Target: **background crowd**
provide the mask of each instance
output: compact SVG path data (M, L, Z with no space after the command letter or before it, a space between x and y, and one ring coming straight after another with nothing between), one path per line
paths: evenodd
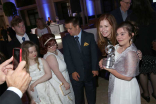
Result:
M38 18L36 23L37 27L34 34L26 33L26 30L24 22L19 16L14 17L11 22L11 28L7 24L7 29L1 28L1 33L5 42L7 42L6 50L2 50L0 54L0 62L2 63L0 66L0 77L1 91L0 104L22 104L22 100L20 98L28 99L31 104L81 104L85 104L85 95L87 100L88 104L96 104L96 97L97 77L100 73L101 77L103 72L106 73L109 78L108 97L108 104L141 104L141 97L150 103L150 95L148 87L148 81L150 79L153 91L151 95L156 100L156 49L156 14L149 1L147 0L133 0L133 5L131 10L129 9L132 4L130 0L120 0L120 7L110 13L103 14L98 18L97 25L97 38L98 36L97 44L92 33L85 32L80 26L80 22L78 17L70 17L66 19L64 25L68 33L62 40L63 48L63 52L60 52L54 35L48 26L52 21L48 18L47 25L43 22L42 18ZM109 45L113 45L115 49L115 55L113 58L115 62L112 68L107 68L102 65L103 59L108 56L104 49ZM12 50L16 47L20 47L22 50L22 61L19 65L16 70L12 70L13 65L8 64L13 61ZM37 101L33 94L36 90L39 97L39 101ZM140 92L139 83L143 91L142 95ZM68 89L70 92L66 94L63 92ZM59 88L63 85L65 90Z

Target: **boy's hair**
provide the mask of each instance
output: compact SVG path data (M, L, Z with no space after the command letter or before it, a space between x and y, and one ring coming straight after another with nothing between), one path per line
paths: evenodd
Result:
M74 17L70 17L65 20L65 24L72 23L74 27L78 25L79 26L80 26L78 18Z
M11 26L13 27L18 25L20 23L24 21L20 18L13 18L11 22Z

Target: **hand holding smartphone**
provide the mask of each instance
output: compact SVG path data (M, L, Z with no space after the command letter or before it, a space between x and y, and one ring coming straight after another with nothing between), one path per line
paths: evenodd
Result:
M20 62L22 61L22 49L20 48L13 48L13 70L15 70Z

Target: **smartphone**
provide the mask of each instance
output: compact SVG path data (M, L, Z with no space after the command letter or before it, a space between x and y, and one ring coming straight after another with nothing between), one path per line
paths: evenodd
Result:
M34 92L30 91L31 93L31 95L33 99L36 103L39 103L40 101L36 87L34 87Z
M15 70L20 62L22 61L22 49L20 48L13 48L13 69Z

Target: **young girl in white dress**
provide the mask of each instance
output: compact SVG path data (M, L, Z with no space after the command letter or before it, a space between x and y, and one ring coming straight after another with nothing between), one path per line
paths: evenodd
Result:
M49 78L50 80L52 76L51 71L47 63L44 59L40 58L38 58L37 53L37 47L33 42L29 41L24 41L21 46L22 50L22 59L26 61L26 66L25 66L27 70L32 78L29 88L27 90L29 94L31 100L31 104L62 104L62 103L58 95L49 81ZM31 92L34 92L34 88L36 88L40 101L39 102L34 99L34 97Z
M63 104L75 104L75 98L72 86L70 81L69 76L67 69L66 64L64 61L64 59L63 55L57 48L57 44L55 38L52 37L51 34L45 34L40 37L40 45L42 50L45 50L43 51L42 51L44 55L44 58L47 62L51 69L53 78L50 80L51 84L52 84L59 95L59 97L60 97ZM70 89L70 93L66 95L63 95L62 90L61 92L60 85L62 84L64 85L66 90Z
M111 73L109 79L109 91L108 89L109 104L141 104L140 95L140 91L138 83L135 77L136 76L139 74L138 66L139 64L139 59L137 55L137 49L133 43L132 40L136 32L134 31L136 30L134 26L129 22L123 22L117 29L117 33L116 38L119 44L118 43L115 47L115 61L114 65L112 69L109 69L104 67L104 69L109 71Z

